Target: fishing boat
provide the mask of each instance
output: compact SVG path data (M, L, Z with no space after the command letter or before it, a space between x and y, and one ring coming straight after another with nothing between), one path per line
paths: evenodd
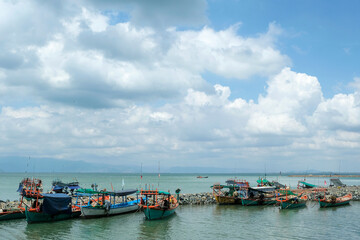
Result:
M19 184L19 186L17 192L19 192L21 197L19 204L14 205L2 203L2 207L0 209L0 221L26 218L25 211L25 205L28 201L27 200L36 195L42 192L42 181L39 179L24 178Z
M75 182L65 183L59 180L54 180L52 183L52 191L56 193L64 193L68 194L70 190L71 195L74 191L74 190L82 188L79 186L79 182Z
M241 201L241 197L245 196L247 191L249 187L249 183L245 180L234 179L230 179L226 181L226 185L223 185L219 183L215 183L211 188L213 189L213 195L215 198L216 202L220 205L238 204L242 204Z
M208 178L208 176L197 176L197 178Z
M263 186L265 187L249 187L247 192L245 196L240 198L243 206L249 206L268 205L273 205L277 203L275 196L275 188L273 187L267 187Z
M79 217L81 213L80 207L72 205L72 197L66 194L60 193L55 194L38 194L35 199L32 200L32 207L26 206L25 211L26 219L28 223L49 222L63 220L72 218Z
M298 181L298 189L304 189L315 188L319 187L317 185L311 184L304 181Z
M276 199L277 201L280 205L280 209L291 209L305 207L308 199L307 195L301 195L304 193L296 194L290 190L286 189L281 189L276 192Z
M334 207L341 206L349 204L352 199L352 194L350 193L346 195L341 197L331 196L328 199L324 194L324 197L323 198L319 198L319 203L321 208Z
M160 219L165 218L175 213L176 208L180 205L179 204L176 198L168 192L155 190L141 190L141 196L145 197L140 199L142 200L141 201L140 206L142 211L144 212L146 219L151 220Z
M110 192L104 191L96 191L89 189L84 189L86 190L79 189L76 194L79 194L79 196L89 196L88 204L84 206L81 206L81 216L87 218L99 217L103 217L121 214L133 212L137 211L139 208L140 199L136 198L135 200L128 201L128 196L137 192L137 189L131 189L119 191L114 191Z
M24 208L19 205L19 206L12 208L14 207L6 208L8 207L2 208L0 210L0 221L7 220L18 219L25 218L25 208Z

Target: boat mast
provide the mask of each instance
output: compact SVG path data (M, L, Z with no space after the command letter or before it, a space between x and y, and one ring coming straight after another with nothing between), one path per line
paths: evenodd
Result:
M141 176L140 189L142 188L142 180L143 176L142 171L142 165L143 163L141 161Z
M159 188L160 176L160 161L158 161L158 186Z

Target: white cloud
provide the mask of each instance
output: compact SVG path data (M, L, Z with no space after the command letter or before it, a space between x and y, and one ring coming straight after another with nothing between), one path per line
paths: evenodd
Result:
M24 99L33 97L26 94L34 94L36 101L44 101L76 106L95 108L123 106L129 102L156 101L167 99L178 99L186 94L188 89L192 89L196 92L208 88L208 84L202 77L204 71L212 72L222 77L242 79L256 75L267 76L274 74L290 62L288 58L280 53L275 47L276 37L280 29L275 24L270 24L268 32L261 34L256 38L245 38L238 35L236 25L220 31L205 27L197 31L193 30L179 31L175 28L163 29L154 28L152 24L146 26L133 23L137 18L127 22L120 22L115 25L110 25L109 17L97 8L97 3L85 5L68 1L54 5L46 3L39 8L42 13L37 13L37 2L31 1L27 3L15 2L2 3L7 10L5 15L10 22L16 14L15 26L12 30L18 37L7 36L3 39L5 51L3 51L3 59L13 59L12 63L4 61L4 76L3 85L21 87L28 90L22 93ZM182 3L172 2L157 11L183 6L202 5L204 1ZM30 23L37 27L35 35L29 26L29 22L24 20L31 15ZM135 2L134 15L145 5ZM126 4L107 3L121 10ZM0 24L0 32L9 30L6 24ZM163 15L167 18L178 17ZM45 19L50 14L55 15Z
M360 92L360 77L355 77L353 82L352 82L348 85L353 88L357 91Z
M175 63L195 72L201 72L208 71L229 78L245 79L253 75L268 76L276 73L285 66L290 63L289 59L273 47L274 42L273 33L278 27L270 25L269 31L264 35L262 35L258 38L244 38L236 34L237 28L238 27L234 26L222 31L217 32L210 28L205 27L200 31L192 31L174 32L177 36L176 42L171 48L168 54L170 59Z
M107 158L114 162L124 159L135 162L152 159L166 159L169 165L201 163L209 163L220 167L226 159L239 159L250 164L264 159L291 158L300 162L306 157L311 161L321 157L332 159L346 151L348 158L356 159L359 155L360 109L359 78L349 85L357 91L347 94L338 94L329 98L324 98L318 78L304 73L298 73L290 70L291 60L276 47L283 29L271 22L267 31L248 38L238 34L239 24L219 31L204 25L207 21L205 14L206 1L173 1L150 3L139 1L93 1L82 2L66 1L40 3L36 1L0 1L0 132L0 156L20 154L84 160L88 161ZM259 77L268 79L264 94L259 96L258 101L248 101L239 96L232 99L230 86L236 85L236 81ZM218 80L212 88L205 78L207 71L226 81ZM130 15L127 20L115 19L116 14L108 14L108 11L125 11ZM179 30L178 26L196 26L201 28Z
M336 129L354 131L360 131L360 93L356 92L355 93L346 95L347 94L337 94L332 98L324 101L319 104L314 114L313 119L314 123L318 128L336 130Z
M230 88L215 84L213 93L190 90L181 102L168 103L161 106L131 106L124 108L94 110L65 107L26 107L17 109L3 106L0 117L0 123L2 134L0 141L15 146L7 149L2 148L1 155L12 155L18 152L47 157L54 155L70 159L88 160L106 157L107 161L115 163L119 159L126 159L134 163L152 159L166 159L169 166L177 165L179 160L184 160L183 164L205 163L210 157L215 167L224 157L235 158L239 157L258 161L262 159L283 158L301 159L306 152L312 152L313 156L305 156L310 160L321 157L332 159L339 154L335 149L343 152L345 148L350 158L356 156L360 141L359 128L357 94L337 95L330 99L323 99L316 78L307 75L295 73L289 69L285 69L268 82L267 92L258 103L241 99L230 100ZM330 116L329 112L339 111L337 115ZM309 101L317 104L316 109L308 103ZM49 139L49 135L57 137ZM298 112L307 113L303 116Z

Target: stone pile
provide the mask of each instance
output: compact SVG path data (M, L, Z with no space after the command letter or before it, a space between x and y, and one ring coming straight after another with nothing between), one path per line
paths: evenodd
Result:
M0 209L15 209L19 206L19 202L17 200L13 201L6 200L8 201L4 202L6 201L0 201Z
M180 194L179 197L179 204L182 205L203 205L216 204L216 201L212 193L213 192L202 192L204 193L186 194Z
M354 201L360 201L360 186L348 186L344 187L332 187L328 188L326 194L329 195L334 195L337 197L343 196L348 194L351 193L352 193L353 198L351 199Z

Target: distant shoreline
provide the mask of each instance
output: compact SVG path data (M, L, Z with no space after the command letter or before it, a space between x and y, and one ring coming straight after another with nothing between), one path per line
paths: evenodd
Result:
M329 178L334 177L341 178L339 177L344 178L360 178L360 175L340 175L336 174L332 175L334 174L320 175L312 174L308 174L306 175L288 175L288 177L316 177Z

